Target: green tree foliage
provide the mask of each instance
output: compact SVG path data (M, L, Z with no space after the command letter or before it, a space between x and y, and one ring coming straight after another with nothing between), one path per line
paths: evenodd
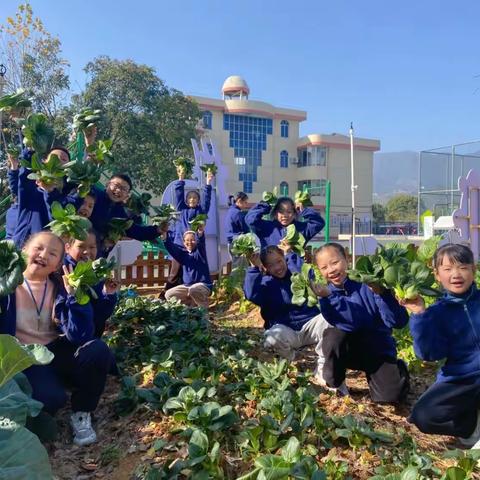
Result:
M32 100L34 110L45 114L52 122L64 103L69 89L69 78L66 70L69 66L68 62L61 57L61 43L59 39L48 32L39 18L35 17L31 5L27 2L19 4L16 14L7 17L4 24L0 25L0 56L7 68L5 89L6 93L14 92L18 88L23 87L28 95Z
M167 87L163 81L157 76L153 68L135 63L131 60L118 60L103 56L88 63L85 70L89 77L85 90L73 98L71 109L78 112L81 108L88 107L102 109L103 115L98 127L100 136L113 140L112 151L114 159L110 169L130 174L142 188L160 194L168 183L175 177L175 168L172 162L181 152L186 152L191 148L190 139L195 137L195 127L201 115L197 105L178 91Z
M373 218L376 223L381 223L385 222L386 210L385 206L379 203L374 203L372 206L372 210Z
M386 213L386 220L389 221L413 222L417 221L417 214L418 202L417 197L407 194L398 194L391 198L387 203L385 207Z

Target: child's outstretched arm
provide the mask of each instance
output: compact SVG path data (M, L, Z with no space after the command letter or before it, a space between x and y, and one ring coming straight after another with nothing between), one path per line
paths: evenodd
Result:
M201 207L204 214L208 214L210 207L211 204L212 186L209 182L204 187L203 195L201 201ZM208 179L208 175L207 173L207 177Z
M165 247L171 256L181 264L183 265L188 257L186 250L182 247L174 243L175 235L173 232L169 231L167 232L163 232L161 235Z
M183 179L179 179L175 184L175 207L177 211L185 210L188 208L185 202L185 195L184 190L185 182Z
M272 223L269 221L263 220L262 216L269 214L271 210L271 206L265 202L260 202L250 209L247 213L245 217L245 221L248 227L253 229L253 231L261 237L267 225Z
M302 229L302 233L305 238L306 243L322 230L325 225L325 222L321 215L311 207L306 207L301 210L301 214L302 220L299 221L304 224Z
M400 304L390 290L385 290L380 293L372 292L381 317L386 326L397 329L403 328L408 323L409 317L406 308Z
M243 288L246 299L256 304L257 305L262 306L265 302L265 298L264 287L262 284L263 275L260 268L260 262L258 254L253 254L250 260L251 266L247 269L245 277L244 282Z

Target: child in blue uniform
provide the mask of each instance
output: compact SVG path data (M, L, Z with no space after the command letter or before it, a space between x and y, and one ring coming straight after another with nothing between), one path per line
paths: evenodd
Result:
M291 279L292 273L299 272L303 262L301 258L289 251L287 247L283 250L276 246L270 246L261 251L261 256L253 255L250 261L252 266L247 269L244 284L244 292L246 298L260 307L261 315L265 322L264 345L283 357L291 361L295 358L296 351L304 346L314 344L318 357L315 375L318 381L322 382L323 357L321 344L323 334L328 325L323 318L317 306L309 307L306 303L301 306L292 304Z
M322 314L327 322L334 327L325 330L323 341L323 351L325 358L323 376L328 386L339 388L344 384L347 369L364 371L366 373L372 401L386 403L399 401L405 394L408 388L408 372L404 363L397 359L396 345L392 335L392 328L402 328L408 323L408 314L389 291L375 293L366 285L349 279L347 273L347 261L345 251L341 245L334 243L328 243L318 249L315 254L315 261L322 275L328 283L328 287L313 285L314 290L320 298L319 303Z
M226 234L228 245L230 246L233 241L238 235L246 233L250 231L245 221L246 210L248 207L248 195L243 192L237 192L231 199L231 204L227 212L225 220Z
M434 255L434 269L436 278L446 292L438 301L426 309L422 297L402 303L412 312L410 319L410 327L414 342L414 349L417 356L426 361L446 360L437 375L436 382L422 395L414 406L409 420L425 433L449 435L458 437L466 447L480 448L480 294L475 285L475 262L473 254L469 248L463 245L448 244L439 248Z
M304 208L301 203L295 204L292 199L285 197L280 197L273 208L267 203L262 201L250 209L245 218L246 225L259 237L262 248L272 245L279 245L280 241L285 235L287 226L294 223L297 231L301 233L305 238L305 244L321 231L325 224L323 218L311 207ZM270 213L271 220L266 220L262 218Z
M74 436L74 444L85 445L96 442L96 434L91 423L91 414L96 408L104 389L106 379L111 363L111 356L108 346L94 336L95 327L91 302L81 306L76 302L74 291L65 278L61 280L55 274L62 264L64 252L64 244L59 237L50 232L40 232L30 237L24 247L27 263L27 267L24 273L24 281L13 294L0 298L0 332L16 336L21 343L26 344L35 343L45 345L55 356L51 364L30 367L24 371L31 385L33 398L44 403L44 410L52 415L66 404L67 398L64 381L65 377L73 387L71 399L72 411L71 420ZM64 274L70 273L70 269L64 266Z
M211 281L207 259L205 241L205 236L203 228L199 228L197 233L191 231L186 231L183 235L183 246L177 245L175 241L175 233L170 231L162 233L162 237L166 248L169 253L177 262L183 266L183 284L171 288L165 292L165 300L176 298L186 305L203 307L208 309L209 297L213 286Z

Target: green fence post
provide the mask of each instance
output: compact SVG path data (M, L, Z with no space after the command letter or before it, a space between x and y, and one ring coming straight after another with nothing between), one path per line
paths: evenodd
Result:
M325 242L328 243L330 239L330 204L331 186L331 182L327 180L326 185L326 190L325 195L326 193L325 214L325 231L324 229Z

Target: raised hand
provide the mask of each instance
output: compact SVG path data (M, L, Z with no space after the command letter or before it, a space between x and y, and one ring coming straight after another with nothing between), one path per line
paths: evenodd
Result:
M73 266L71 265L65 266L67 265L62 265L64 275L62 277L65 289L68 295L74 295L75 293L75 289L69 284L67 276L72 273L73 273Z
M425 303L422 297L421 296L417 296L416 298L408 300L406 299L399 299L397 296L397 300L401 306L403 306L409 311L414 314L419 314L423 313L426 309L425 307Z
M328 297L330 294L330 290L325 285L321 285L316 283L315 284L313 280L310 280L310 287L317 297L322 297L320 298Z
M117 293L120 287L120 282L112 278L108 278L110 279L106 279L104 285L103 290L106 295L111 295Z

